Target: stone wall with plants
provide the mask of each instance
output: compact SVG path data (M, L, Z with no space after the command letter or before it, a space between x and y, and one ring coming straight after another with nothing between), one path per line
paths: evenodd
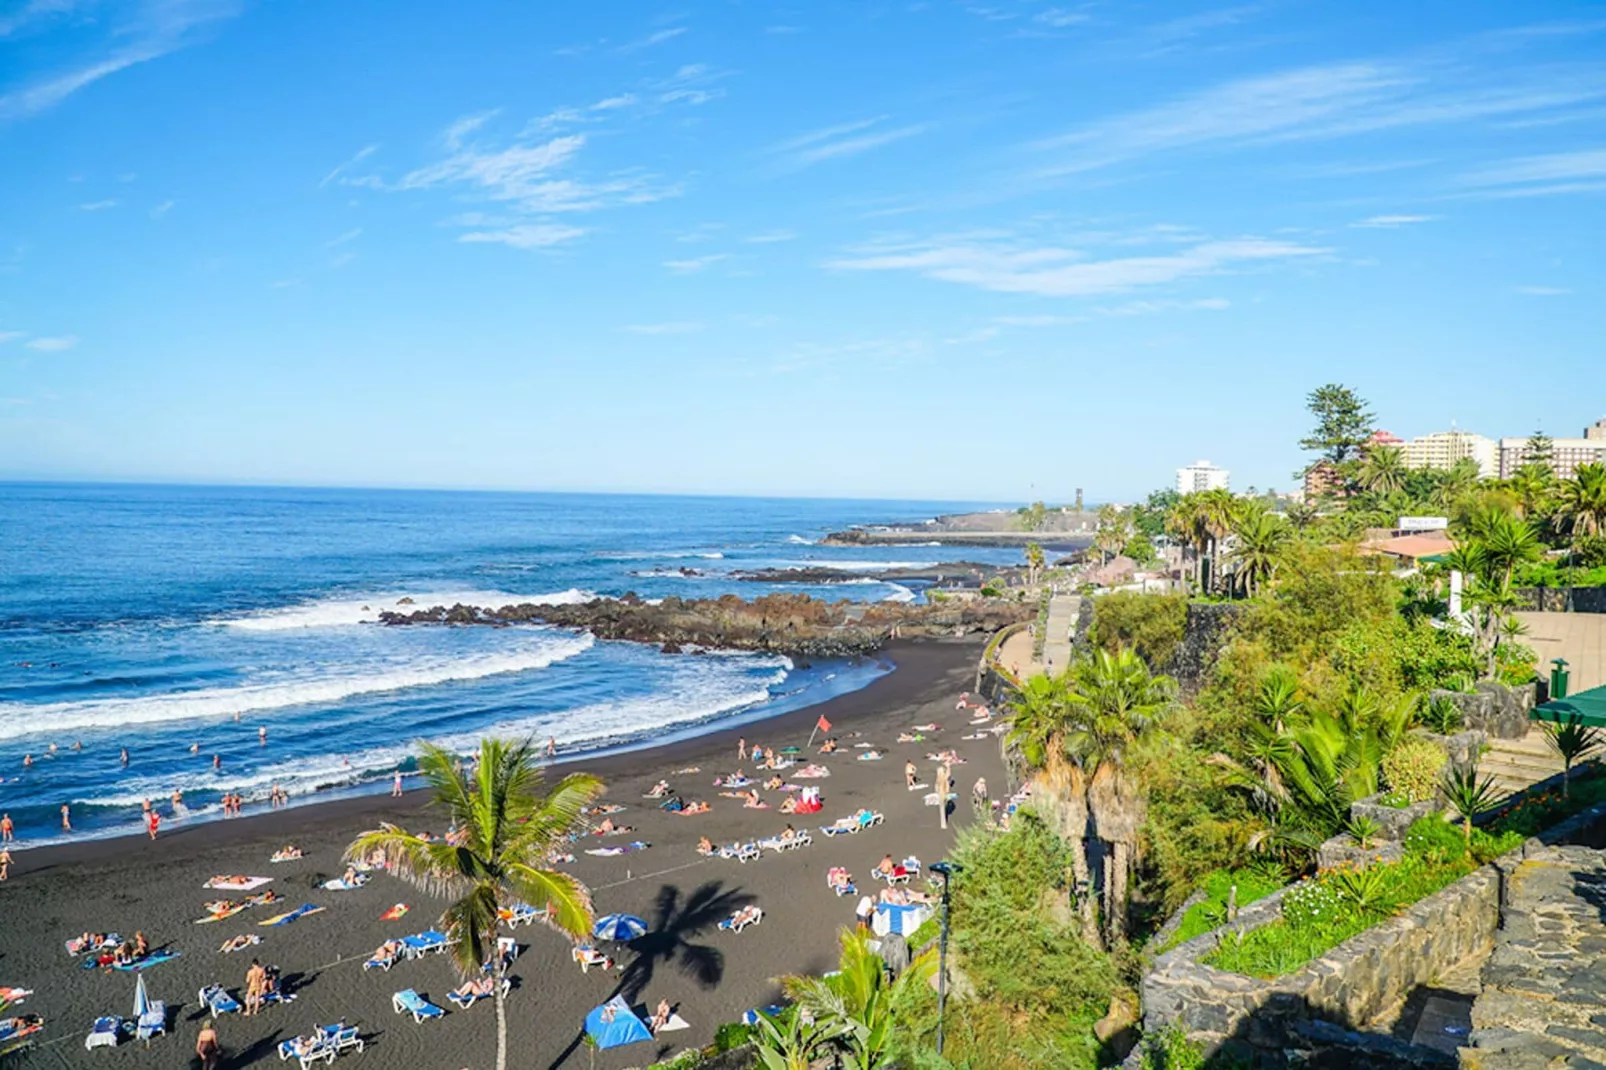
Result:
M1142 980L1145 1035L1178 1026L1209 1053L1227 1049L1251 1056L1257 1051L1278 1054L1313 1044L1311 1024L1324 1023L1341 1031L1357 1031L1405 998L1413 989L1428 984L1462 962L1490 951L1499 919L1500 883L1494 866L1485 866L1291 973L1268 980L1215 968L1200 961L1225 943L1279 918L1290 888L1247 906L1233 923L1192 940L1159 957ZM1400 1051L1395 1056L1408 1059L1412 1052Z
M1516 592L1522 600L1521 608L1532 611L1598 613L1606 613L1606 587L1595 586L1591 587L1539 587L1521 588Z
M1429 701L1441 700L1454 704L1460 712L1462 722L1467 729L1481 731L1493 739L1521 739L1531 729L1530 713L1537 701L1537 687L1533 682L1517 686L1509 686L1485 680L1469 691L1435 690L1430 693Z

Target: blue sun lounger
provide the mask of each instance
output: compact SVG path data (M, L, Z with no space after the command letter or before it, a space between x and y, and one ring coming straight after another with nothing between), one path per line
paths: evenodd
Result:
M86 1051L103 1046L117 1046L124 1031L124 1020L118 1016L103 1016L95 1020L85 1042Z
M429 930L422 933L405 937L402 940L408 958L416 958L429 953L438 953L444 951L448 943L447 935L434 930Z
M393 995L393 1010L397 1013L411 1013L416 1023L422 1023L427 1020L444 1017L446 1011L421 997L414 989L405 989Z
M212 984L201 989L198 994L198 1002L207 1007L213 1016L241 1012L241 1005L222 985Z

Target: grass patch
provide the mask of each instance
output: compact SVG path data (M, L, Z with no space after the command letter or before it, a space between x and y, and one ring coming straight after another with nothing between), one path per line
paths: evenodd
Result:
M1241 908L1276 891L1285 884L1279 875L1248 869L1233 871L1219 870L1207 875L1201 886L1207 897L1187 909L1178 928L1168 941L1157 949L1157 953L1163 953L1185 942L1221 926L1227 921L1227 902L1232 886L1237 886L1237 905Z

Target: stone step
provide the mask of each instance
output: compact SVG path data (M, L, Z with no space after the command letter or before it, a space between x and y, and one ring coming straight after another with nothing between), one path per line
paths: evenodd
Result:
M1514 740L1492 740L1487 744L1486 753L1499 752L1532 754L1539 756L1552 756L1556 753L1547 736L1541 733L1531 733L1525 738Z

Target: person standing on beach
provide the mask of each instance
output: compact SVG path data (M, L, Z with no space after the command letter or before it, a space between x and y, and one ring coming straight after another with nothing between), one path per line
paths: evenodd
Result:
M905 767L906 785L909 790L914 790L917 785L917 767L913 761L907 761Z
M71 832L72 828L70 820L70 806L67 804L63 804L60 809L62 827L64 831Z
M10 852L7 848L0 847L0 882L8 881L8 875L9 867L13 860Z
M557 746L555 737L549 737L546 749L546 757L551 758L555 758L557 751Z
M747 754L747 746L745 737L741 737L738 743L738 758L739 762L746 760Z
M260 1010L267 983L267 973L258 960L253 959L245 977L246 994L244 1016L252 1016Z
M155 810L147 811L146 819L149 838L153 841L157 838L160 820L159 815Z
M8 813L0 814L0 842L12 842L14 839L14 824Z
M400 798L403 794L403 774L398 770L394 775L391 796L395 798Z
M197 1057L201 1060L202 1070L216 1070L222 1055L222 1050L213 1020L208 1019L198 1033L195 1050Z

